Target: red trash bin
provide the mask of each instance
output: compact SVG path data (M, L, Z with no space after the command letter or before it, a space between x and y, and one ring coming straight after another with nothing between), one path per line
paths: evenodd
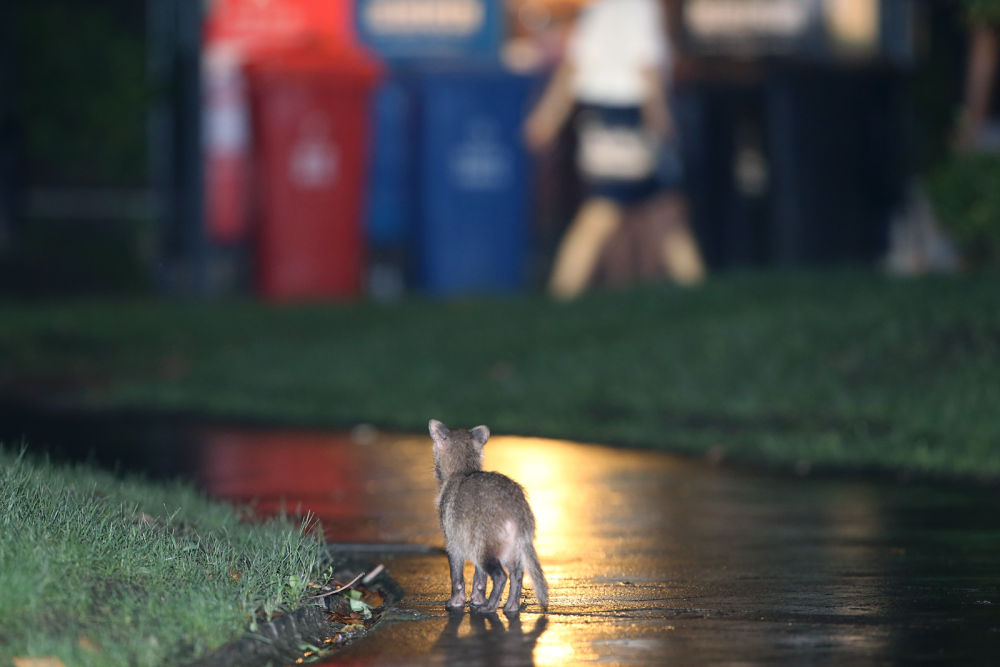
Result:
M350 297L361 293L364 260L362 217L368 150L369 98L377 76L377 67L360 52L331 50L319 47L258 55L247 67L251 103L257 194L256 282L259 294L270 299Z

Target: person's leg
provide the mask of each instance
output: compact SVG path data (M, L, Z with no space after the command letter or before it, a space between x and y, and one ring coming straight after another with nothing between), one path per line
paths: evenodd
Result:
M623 214L621 207L610 199L599 197L586 200L563 237L557 252L548 287L550 294L555 298L568 300L578 296L586 287L594 272L602 249L609 238L620 227Z
M667 196L665 210L669 211L670 224L666 228L661 249L661 257L667 273L677 284L692 285L701 282L705 276L705 267L700 250L689 225L685 203L682 196L673 193Z

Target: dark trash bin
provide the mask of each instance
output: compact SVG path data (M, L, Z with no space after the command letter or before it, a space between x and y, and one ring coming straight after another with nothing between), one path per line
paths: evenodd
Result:
M420 200L415 235L417 285L430 292L443 294L520 289L526 282L529 245L529 160L520 132L533 89L533 79L494 67L460 67L428 66L410 72L413 88L418 98L417 133L419 148L414 164Z

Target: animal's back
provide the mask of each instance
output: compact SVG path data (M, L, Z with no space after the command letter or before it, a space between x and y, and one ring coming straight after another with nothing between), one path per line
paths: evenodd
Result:
M477 471L449 480L444 491L440 508L442 524L449 548L455 548L474 561L487 551L507 551L507 547L513 547L533 540L535 532L535 521L521 486L501 473Z

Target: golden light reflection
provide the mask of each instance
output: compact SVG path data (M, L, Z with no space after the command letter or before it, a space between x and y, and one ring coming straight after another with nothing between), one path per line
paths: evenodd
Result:
M574 519L572 512L580 510L579 506L574 507L571 501L574 492L566 478L567 463L565 450L558 441L547 441L539 439L500 437L487 444L484 469L501 471L525 487L535 516L539 541L548 547L557 528L563 529Z
M550 439L503 436L494 436L486 446L484 468L508 475L524 487L536 519L536 548L548 581L554 604L576 604L583 593L577 584L582 572L631 544L631 537L610 530L609 526L621 525L623 517L632 517L629 521L652 522L648 530L658 532L662 527L662 511L637 512L662 492L659 480L667 479L671 470L684 464L670 457L651 457L645 453ZM654 473L647 478L655 487L610 488L604 479L639 468ZM620 557L607 569L606 576L626 578L627 557Z
M602 448L595 448L593 456L581 456L579 445L565 441L502 436L493 438L486 446L484 468L500 472L512 478L525 488L536 519L537 536L536 547L544 564L546 557L560 559L579 555L581 542L593 542L593 535L585 534L593 524L584 518L598 514L599 505L608 501L595 493L594 478L607 471L608 462Z
M560 666L599 661L602 656L595 650L592 640L598 637L608 637L617 636L612 624L597 627L593 624L572 622L551 623L538 640L533 655L534 667Z
M580 660L575 654L573 646L569 643L561 643L557 641L550 641L550 635L543 635L536 646L533 655L535 666L546 665L562 665L571 664Z

